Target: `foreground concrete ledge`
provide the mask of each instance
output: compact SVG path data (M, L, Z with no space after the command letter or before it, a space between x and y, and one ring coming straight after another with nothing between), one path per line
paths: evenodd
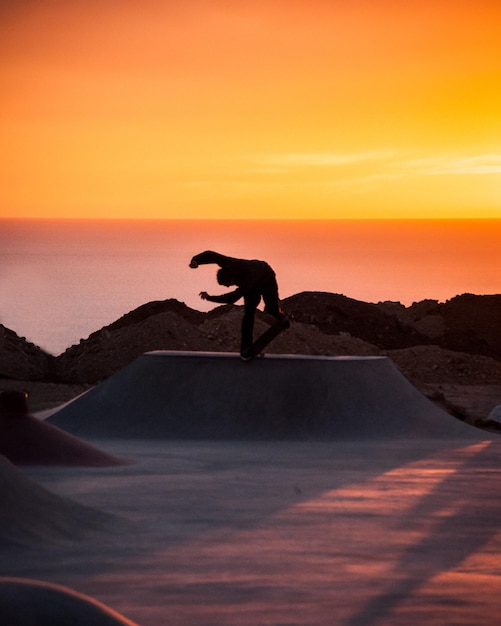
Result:
M138 626L136 624L105 605L90 597L63 586L38 580L9 577L0 577L0 614L2 618L2 623L16 626L42 624L88 624L94 626Z
M238 439L245 440L273 439L296 440L314 439L337 440L391 438L458 438L481 439L480 431L460 422L433 404L412 385L387 357L345 357L294 355L271 355L244 362L234 353L156 351L143 354L119 372L50 417L49 421L77 435L94 438Z

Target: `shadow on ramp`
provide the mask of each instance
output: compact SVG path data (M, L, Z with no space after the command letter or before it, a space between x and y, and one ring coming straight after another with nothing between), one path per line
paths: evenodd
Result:
M414 538L394 562L393 567L379 583L381 589L345 622L343 626L376 626L393 623L425 623L425 611L438 610L429 606L441 606L443 623L495 623L484 619L490 608L482 608L483 587L488 579L488 553L481 554L499 533L500 506L498 464L499 446L486 441L467 448L451 450L441 458L465 457L464 461L452 471L446 473L431 491L423 495L407 513L391 520L391 525L396 533L404 531ZM470 576L474 580L480 569L484 575L479 577L483 584L476 583L474 594L476 605L469 605L468 599L455 586L451 591L444 587L438 595L439 577L450 575L465 579ZM426 587L435 585L433 603L426 597ZM476 554L476 564L468 566L468 560ZM416 619L416 604L422 612L421 619ZM415 615L406 618L406 611ZM388 555L391 550L389 540L387 550Z

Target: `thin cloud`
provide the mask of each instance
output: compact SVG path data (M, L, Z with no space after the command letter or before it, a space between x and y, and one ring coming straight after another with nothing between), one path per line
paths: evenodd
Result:
M397 152L390 150L382 150L354 153L318 152L304 152L263 155L253 160L259 166L261 172L269 171L270 174L277 173L284 173L296 168L334 168L358 164L366 164L369 168L372 164L376 170L380 170L388 167L392 170L406 171L409 175L417 174L422 175L477 175L501 173L501 154L487 154L464 157L447 155L401 160ZM387 171L389 178L394 176ZM381 177L386 176L381 172Z
M391 151L368 151L370 152L352 153L320 152L312 152L290 153L263 155L256 160L262 166L268 166L272 168L317 167L337 167L349 165L362 162L387 160L393 158L395 153Z
M411 172L426 175L476 175L497 174L501 173L501 154L486 154L467 157L450 157L446 156L429 158L425 158L402 162L401 167L407 169Z
M496 153L467 156L445 154L431 157L409 158L410 153L389 150L381 150L350 153L330 152L304 152L263 155L252 159L254 167L239 171L245 176L265 176L258 183L262 187L283 188L309 188L327 192L337 190L343 193L364 194L401 180L419 177L459 175L465 176L501 174L501 154ZM237 184L250 185L256 184L255 180L239 180Z

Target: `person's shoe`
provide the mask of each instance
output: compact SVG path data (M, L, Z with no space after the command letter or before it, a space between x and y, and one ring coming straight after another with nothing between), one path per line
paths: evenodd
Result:
M242 349L240 353L240 358L245 361L251 360L252 356L251 352L251 348L244 348L246 349Z
M291 322L290 318L286 315L281 319L280 323L283 328L286 329L290 328L291 324Z

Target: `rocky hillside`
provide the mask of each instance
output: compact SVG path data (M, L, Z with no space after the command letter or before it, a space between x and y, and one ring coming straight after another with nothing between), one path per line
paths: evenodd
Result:
M455 413L468 415L468 411L457 399L459 387L482 386L487 398L489 388L493 389L494 397L487 399L484 407L475 409L479 413L486 413L501 391L501 295L481 296L466 294L442 303L428 299L408 307L392 302L373 304L358 301L336 294L317 292L302 292L282 301L284 308L294 319L293 326L270 345L269 352L297 354L342 355L388 355L411 381L427 393L446 403L454 396ZM218 307L207 313L197 312L174 299L146 304L128 313L113 323L95 332L57 357L49 355L0 325L0 378L7 380L41 381L54 385L93 385L113 374L142 353L152 350L238 351L242 307L229 305ZM256 323L256 334L266 328L264 317L259 314Z
M439 303L434 300L427 300L416 303L407 308L399 304L385 303L378 305L381 309L396 317L402 325L410 327L427 338L427 342L435 344L449 350L464 352L471 354L488 356L501 361L501 334L500 330L501 314L501 295L478 296L470 294L466 294L456 297L444 303Z
M27 380L47 380L54 358L33 344L20 337L13 331L0 324L0 378Z

